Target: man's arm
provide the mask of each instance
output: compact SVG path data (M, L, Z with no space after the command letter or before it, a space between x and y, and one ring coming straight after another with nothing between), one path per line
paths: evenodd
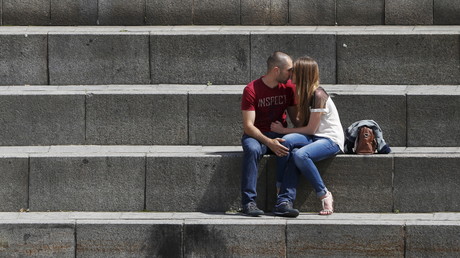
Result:
M251 137L256 139L265 145L269 148L278 156L285 156L288 154L288 150L289 149L279 143L285 141L281 138L272 139L266 136L254 125L256 116L255 111L250 111L242 110L243 121L243 125L244 133Z

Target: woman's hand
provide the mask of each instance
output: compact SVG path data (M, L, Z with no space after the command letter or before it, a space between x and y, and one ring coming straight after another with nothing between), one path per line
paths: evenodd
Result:
M281 134L285 134L285 129L282 123L278 121L276 121L271 123L271 127L270 127L272 132L278 133Z

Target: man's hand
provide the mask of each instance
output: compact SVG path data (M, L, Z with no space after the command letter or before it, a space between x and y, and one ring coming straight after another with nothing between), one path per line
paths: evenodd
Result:
M255 111L248 111L242 110L243 122L244 133L256 139L260 142L264 143L276 156L282 157L288 155L288 149L280 143L286 141L281 138L277 138L273 139L269 138L263 134L262 134L260 130L254 126L255 116ZM280 124L282 127L281 123Z
M276 138L274 139L270 139L270 140L267 144L267 146L271 149L273 153L279 157L283 157L288 155L289 151L289 149L281 144L281 143L285 141L284 139L280 138Z

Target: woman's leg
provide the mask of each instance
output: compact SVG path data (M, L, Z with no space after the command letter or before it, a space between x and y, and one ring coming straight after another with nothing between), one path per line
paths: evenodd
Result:
M282 144L289 149L289 152L287 156L281 157L277 157L277 161L276 182L276 186L278 190L280 189L284 174L288 165L288 163L291 158L291 151L296 148L299 148L311 143L313 139L309 136L304 135L296 133L292 133L294 134L288 134L283 137L284 141L285 140Z
M316 166L313 162L316 162L333 156L340 152L339 146L331 140L327 138L318 137L314 137L313 142L301 148L292 154L292 158L300 172L305 176L315 189L317 196L321 198L322 196L326 195L328 191Z

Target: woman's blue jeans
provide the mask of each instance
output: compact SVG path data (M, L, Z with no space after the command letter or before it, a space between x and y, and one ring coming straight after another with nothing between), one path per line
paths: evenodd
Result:
M298 180L298 176L300 173L306 177L315 190L318 197L324 196L327 192L327 189L317 168L314 162L315 162L334 156L340 152L339 146L329 138L304 135L295 133L283 136L284 141L283 145L289 148L290 154L285 157L278 158L277 163L277 184L281 183L277 204L285 201L294 202L296 195L296 191Z
M258 172L258 164L263 155L268 153L272 153L270 149L265 145L261 143L256 139L244 134L241 141L244 153L243 159L242 170L241 182L242 202L243 206L250 202L255 202L257 195L256 188L257 184ZM264 135L272 139L277 138L282 138L284 135L271 132L264 133Z

